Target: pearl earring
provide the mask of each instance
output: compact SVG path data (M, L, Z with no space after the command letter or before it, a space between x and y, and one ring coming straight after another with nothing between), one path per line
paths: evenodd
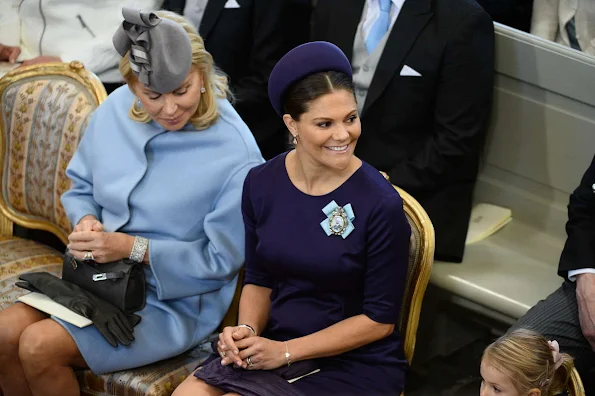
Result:
M203 85L200 90L201 93L205 93L206 91L205 87Z
M293 145L297 145L298 143L298 135L296 134L297 135L293 135L293 139L292 141Z

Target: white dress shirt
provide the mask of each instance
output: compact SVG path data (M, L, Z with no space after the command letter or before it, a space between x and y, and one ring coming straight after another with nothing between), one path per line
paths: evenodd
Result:
M366 0L366 6L365 10L363 14L364 16L362 28L363 37L365 42L372 27L378 18L380 14L380 7L379 0ZM391 30L404 4L405 0L392 0L390 15L391 21L389 31Z
M595 274L595 269L591 268L583 268L585 269L580 269L568 271L568 279L573 282L576 281L576 276L585 273L591 273Z
M185 17L193 23L197 30L199 30L200 24L204 15L205 10L208 2L208 0L187 0L183 12Z

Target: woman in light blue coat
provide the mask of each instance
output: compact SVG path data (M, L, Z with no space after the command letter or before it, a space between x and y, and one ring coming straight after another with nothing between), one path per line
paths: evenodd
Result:
M0 313L0 388L5 396L52 395L68 396L80 394L72 368L88 367L97 374L138 367L177 355L194 347L217 328L232 301L239 270L244 260L244 230L240 206L243 182L248 171L263 161L252 134L227 100L227 81L214 70L213 61L193 27L180 17L170 13L147 14L125 8L125 21L114 38L115 47L124 56L120 68L128 85L113 92L94 114L67 171L73 187L61 199L74 228L68 248L75 257L103 263L130 257L144 263L147 282L146 308L136 313L143 319L134 329L134 340L130 346L112 347L92 325L81 329L19 303Z

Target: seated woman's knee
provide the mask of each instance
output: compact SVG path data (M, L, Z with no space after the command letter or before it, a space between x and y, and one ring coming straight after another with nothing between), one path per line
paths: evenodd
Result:
M1 311L0 312L0 368L4 361L9 361L15 358L18 353L19 344L22 333L27 327L36 322L43 319L44 315L30 307L20 304L16 304Z
M37 369L41 370L49 365L56 363L57 356L56 351L58 344L54 333L48 330L47 326L42 321L31 325L26 328L21 335L19 342L18 352L19 358L24 369L33 370Z

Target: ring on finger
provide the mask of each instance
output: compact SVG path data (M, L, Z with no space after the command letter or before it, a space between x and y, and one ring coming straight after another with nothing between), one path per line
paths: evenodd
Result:
M253 365L252 360L251 362L251 357L249 357L246 359L249 367L252 367Z
M94 261L94 257L92 251L88 251L84 254L83 259L83 260L88 261Z
M219 352L219 353L222 359L226 357L226 353L222 351Z

